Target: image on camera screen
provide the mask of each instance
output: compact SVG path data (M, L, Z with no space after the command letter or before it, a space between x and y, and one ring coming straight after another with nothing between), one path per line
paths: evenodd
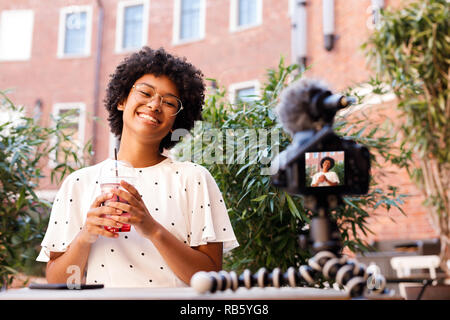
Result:
M311 152L305 154L305 187L328 187L343 186L345 179L345 166L344 151L327 151L323 152Z

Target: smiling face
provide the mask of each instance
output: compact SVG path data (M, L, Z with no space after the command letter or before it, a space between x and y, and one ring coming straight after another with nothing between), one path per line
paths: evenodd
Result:
M164 103L162 97L179 97L179 93L177 87L167 76L163 75L157 77L151 74L147 74L136 80L125 102L118 105L118 110L123 111L123 125L122 136L130 136L144 143L159 142L167 135L173 126L176 118L176 109ZM150 99L145 90L140 87L153 87L157 93L153 99Z
M331 162L329 160L325 160L323 163L322 167L324 172L326 172L330 169L331 165Z

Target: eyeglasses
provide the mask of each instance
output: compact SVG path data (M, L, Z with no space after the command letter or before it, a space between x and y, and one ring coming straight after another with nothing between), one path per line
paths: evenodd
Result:
M183 108L182 103L180 99L172 95L168 95L162 96L158 93L154 87L149 85L145 83L134 84L132 88L136 90L137 94L136 96L139 102L146 105L150 104L157 95L160 99L159 102L165 110L169 111L174 116L180 112Z

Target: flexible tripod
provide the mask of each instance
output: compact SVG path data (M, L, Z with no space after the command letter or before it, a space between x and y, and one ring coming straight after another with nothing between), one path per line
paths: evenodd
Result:
M307 265L302 265L298 268L290 267L284 272L277 267L270 272L263 267L253 274L247 268L242 274L238 275L234 271L228 272L222 270L218 272L198 272L191 278L191 285L198 293L223 291L228 289L237 290L240 286L249 289L253 286L262 288L271 286L277 288L285 286L296 287L315 286L318 280L322 276L329 281L344 287L352 298L362 296L366 293L384 293L386 282L384 276L366 268L366 266L353 259L349 259L341 254L342 248L340 241L339 233L336 223L329 219L329 211L343 203L340 195L314 195L305 197L305 207L317 213L311 220L310 231L310 245L314 256L309 259ZM307 240L299 235L299 242L302 247L307 246Z

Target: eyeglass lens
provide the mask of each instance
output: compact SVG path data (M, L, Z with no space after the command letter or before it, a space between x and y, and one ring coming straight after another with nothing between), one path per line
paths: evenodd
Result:
M157 94L156 90L152 87L148 85L144 84L137 84L136 83L135 88L138 93L138 95L140 98L145 104L149 103L154 99ZM158 95L161 97L162 101L160 101L163 106L169 108L173 108L176 110L180 109L181 103L177 98L169 95L163 96Z

